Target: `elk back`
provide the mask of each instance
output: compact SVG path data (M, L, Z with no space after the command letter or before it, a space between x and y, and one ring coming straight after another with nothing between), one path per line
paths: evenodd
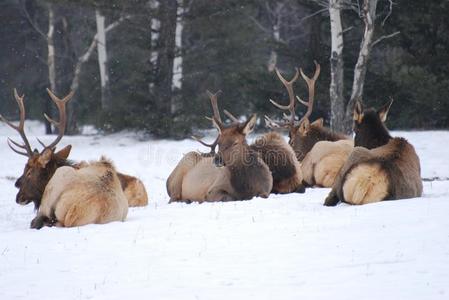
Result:
M114 221L124 221L127 215L128 209L128 203L113 165L107 160L103 158L100 161L91 163L84 164L78 169L70 167L62 167L58 168L46 187L42 198L42 202L37 216L32 223L32 228L38 228L42 227L42 220L47 220L60 226L67 227L81 226L88 224L102 224Z

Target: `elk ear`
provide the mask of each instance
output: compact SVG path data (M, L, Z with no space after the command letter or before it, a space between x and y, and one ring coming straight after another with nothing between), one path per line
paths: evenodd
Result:
M70 153L72 146L70 145L68 145L56 153L55 154L59 159L66 160L68 157Z
M46 148L40 155L37 161L39 161L38 162L42 168L45 168L48 163L51 159L53 155L53 151L55 150L48 148Z
M253 131L255 127L257 119L257 115L255 114L253 114L250 119L249 119L242 125L241 130L242 134L246 135Z
M218 130L219 134L223 133L222 132L222 125L214 116L212 119L212 123L214 127Z
M319 128L323 127L324 120L322 119L324 118L320 118L311 123L311 125L318 127L321 127Z
M391 99L391 100L379 109L378 108L377 113L381 121L384 122L386 121L389 110L393 102L393 99Z
M308 132L310 128L310 123L308 119L309 118L306 118L300 123L299 128L299 132L302 134L304 134Z
M354 107L353 116L354 121L360 124L362 121L364 115L363 112L363 107L361 102L357 100Z

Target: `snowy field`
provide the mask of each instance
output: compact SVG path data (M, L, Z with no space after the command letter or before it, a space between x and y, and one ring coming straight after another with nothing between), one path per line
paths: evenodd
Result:
M201 148L198 143L191 141L139 141L134 133L122 133L103 137L95 135L63 138L59 147L73 144L71 158L75 160L97 159L103 153L113 160L119 170L140 177L146 185L150 200L149 207L130 209L126 222L67 229L46 227L39 231L29 229L29 224L34 216L33 207L16 205L14 181L22 172L26 159L7 148L6 137L16 133L0 124L0 153L2 160L0 177L0 299L259 299L449 299L449 131L395 132L395 136L404 136L415 146L420 157L424 181L424 196L418 199L385 202L357 207L345 205L330 208L321 206L329 189L310 189L304 194L293 194L233 203L169 204L164 182L184 152ZM42 136L43 127L29 121L27 131L31 142L36 145L35 135L49 142L53 138Z

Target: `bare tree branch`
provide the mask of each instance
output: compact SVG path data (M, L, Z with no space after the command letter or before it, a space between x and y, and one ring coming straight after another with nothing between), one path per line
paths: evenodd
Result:
M388 0L389 2L389 11L387 15L382 22L382 26L384 26L386 21L387 21L387 19L391 16L393 8L393 4L394 4L392 0Z
M27 19L28 23L32 26L35 31L39 33L45 40L47 40L47 36L34 22L31 18L27 9L26 8L25 3L22 3L22 9Z
M380 42L385 39L388 39L393 37L401 33L399 32L401 31L397 31L391 34L382 36L376 40L372 43L372 47L373 47Z

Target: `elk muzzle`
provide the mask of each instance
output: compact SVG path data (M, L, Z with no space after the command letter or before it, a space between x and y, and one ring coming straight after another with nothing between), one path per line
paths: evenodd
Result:
M216 167L223 167L225 166L222 155L218 153L216 155L215 153L214 159L213 161Z

